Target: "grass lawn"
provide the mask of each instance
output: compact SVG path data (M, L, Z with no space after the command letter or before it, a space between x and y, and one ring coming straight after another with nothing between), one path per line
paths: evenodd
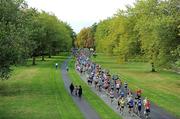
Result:
M160 71L153 73L149 71L151 71L151 67L148 63L136 62L130 62L122 64L118 64L117 62L117 58L116 57L108 56L104 56L101 54L92 60L103 66L103 68L109 69L112 74L112 72L118 74L119 74L123 81L127 81L131 89L134 91L138 88L144 89L143 90L143 95L149 97L151 101L152 101L159 106L165 109L178 117L180 117L180 74L168 71L164 71L160 70Z
M74 68L74 60L71 60L69 63L69 70L68 74L71 78L71 79L75 86L76 85L81 85L83 89L83 96L89 103L92 107L99 115L102 119L120 119L122 118L107 105L105 103L102 99L98 98L100 97L96 95L85 82L81 80L79 75L77 73Z
M66 60L66 56L59 56L57 57L53 57L50 59L47 58L45 62L37 61L38 65L32 66L30 60L26 66L21 66L15 67L15 68L10 79L8 80L0 80L0 119L84 119L83 115L75 104L70 96L65 89L60 70L55 70L55 65L54 67L55 62L63 63L62 62L65 58Z

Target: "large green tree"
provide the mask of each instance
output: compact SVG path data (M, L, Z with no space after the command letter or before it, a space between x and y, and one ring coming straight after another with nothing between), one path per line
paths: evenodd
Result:
M23 20L26 19L23 11L25 6L26 6L23 1L17 0L19 1L11 0L0 0L0 47L0 78L8 78L9 75L8 75L11 69L10 68L11 65L16 64L23 61L25 59L26 55L25 56L27 49L26 51L27 48L25 44L27 44L28 31L25 27L24 24L25 24Z
M0 56L0 78L5 79L3 78L8 78L11 70L11 66L13 65L20 64L26 62L27 57L28 58L33 57L33 64L35 64L35 60L36 56L42 56L42 60L44 60L44 55L49 55L50 58L52 54L56 54L61 51L69 51L72 46L72 42L74 38L75 40L75 35L73 31L70 26L66 23L60 20L53 14L48 13L44 12L40 12L35 9L31 8L28 8L28 5L22 0L0 0Z
M155 71L155 67L170 67L177 62L178 64L180 57L179 53L180 41L179 28L180 18L180 6L179 8L180 2L177 0L137 0L133 7L127 7L127 10L120 10L112 17L99 22L96 29L95 36L95 45L98 52L102 52L111 54L118 55L121 60L125 61L129 58L132 58L138 56L142 57L146 61L150 62L152 66L152 71Z

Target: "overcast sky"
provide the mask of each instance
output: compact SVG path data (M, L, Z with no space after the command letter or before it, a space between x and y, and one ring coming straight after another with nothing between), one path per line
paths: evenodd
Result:
M45 11L54 13L58 18L69 23L76 33L77 33L84 27L90 26L94 23L112 16L114 14L115 14L118 9L125 9L125 5L133 5L133 2L136 0L26 0L29 6L32 7L36 8L39 10L43 10Z

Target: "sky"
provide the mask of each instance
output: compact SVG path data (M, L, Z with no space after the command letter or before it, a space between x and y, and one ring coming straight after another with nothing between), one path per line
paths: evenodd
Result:
M101 20L105 19L112 16L119 10L117 9L123 9L127 8L124 6L129 5L134 5L132 4L136 1L134 0L26 0L29 6L35 8L36 8L39 10L45 10L43 11L54 13L59 19L68 23L73 29L77 34L82 28L90 26L94 23L97 22L97 23Z

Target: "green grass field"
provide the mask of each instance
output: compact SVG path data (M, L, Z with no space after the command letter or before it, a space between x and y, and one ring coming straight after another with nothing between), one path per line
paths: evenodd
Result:
M5 81L0 80L0 119L84 119L84 118L77 106L74 103L72 99L65 89L63 81L61 75L60 70L55 70L54 66L55 62L59 62L59 63L66 59L66 57L64 56L60 56L58 57L53 57L50 59L46 59L46 61L45 62L37 61L38 65L34 66L30 65L30 60L27 65L28 66L19 66L15 68L12 74L12 77L8 80L3 80Z
M134 91L138 88L144 89L143 90L143 95L148 97L152 101L159 106L169 111L178 117L180 117L180 74L178 74L173 72L167 71L158 70L160 71L153 73L149 71L151 71L151 67L148 63L136 62L130 62L122 64L118 64L117 62L117 58L115 57L100 54L95 58L92 60L103 66L103 68L109 69L111 73L119 74L123 81L127 81L131 89Z
M121 119L121 117L115 112L107 105L106 105L104 101L100 99L100 97L96 95L84 81L80 79L80 77L77 73L74 68L75 64L74 66L74 60L71 60L69 63L69 70L68 74L71 78L71 79L75 86L76 85L81 85L83 89L83 96L89 103L92 107L99 115L102 119Z

